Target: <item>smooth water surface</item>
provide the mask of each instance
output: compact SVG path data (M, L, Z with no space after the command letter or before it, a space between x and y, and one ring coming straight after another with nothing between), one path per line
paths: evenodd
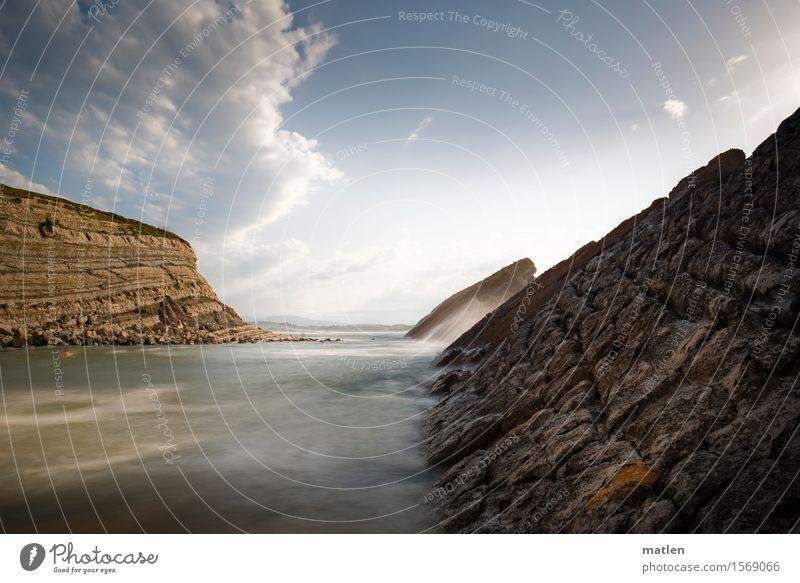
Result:
M71 356L45 348L0 352L2 403L0 414L0 515L4 531L88 532L419 532L435 525L436 516L422 501L438 473L425 465L423 424L427 411L435 402L425 388L436 371L430 367L433 349L395 333L338 333L342 343L295 342L246 345L69 348Z

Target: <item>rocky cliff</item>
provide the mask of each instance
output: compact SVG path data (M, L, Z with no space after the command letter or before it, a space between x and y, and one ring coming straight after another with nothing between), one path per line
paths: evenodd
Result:
M189 243L172 233L138 222L55 197L29 192L0 185L0 240L3 252L0 262L0 346L83 344L130 344L248 342L291 339L245 323L231 308L222 303L196 268L196 257Z
M526 257L511 264L480 281L454 294L441 303L422 319L406 334L408 337L446 344L455 340L485 316L490 313L528 284L535 272L534 263Z
M451 367L437 383L446 393L428 419L430 460L451 466L425 500L439 506L448 530L472 532L791 532L800 531L800 392L796 386L800 367L798 258L800 254L800 110L787 120L747 160L741 151L728 151L680 182L671 193L542 275L452 344L439 361Z

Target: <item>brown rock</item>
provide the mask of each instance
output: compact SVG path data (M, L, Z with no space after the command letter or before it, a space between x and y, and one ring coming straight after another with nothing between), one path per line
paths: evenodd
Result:
M190 244L173 233L113 214L83 207L66 199L29 192L0 185L0 215L3 219L0 241L3 249L3 264L0 271L0 330L15 330L14 334L0 333L0 346L23 346L27 344L52 344L58 340L69 344L126 342L151 343L214 341L214 336L235 336L254 342L271 337L287 339L244 322L230 307L223 304L196 268L196 258ZM169 327L188 330L185 336L167 331Z
M800 399L795 382L800 371L798 323L800 308L800 110L748 158L738 150L727 151L680 182L670 194L546 272L455 341L439 359L449 365L479 357L475 372L437 405L428 419L429 458L458 467L480 455L486 467L455 496L444 495L437 502L449 530L472 532L787 532L798 530L800 501ZM514 447L498 448L513 436L520 440ZM500 451L489 460L484 451Z

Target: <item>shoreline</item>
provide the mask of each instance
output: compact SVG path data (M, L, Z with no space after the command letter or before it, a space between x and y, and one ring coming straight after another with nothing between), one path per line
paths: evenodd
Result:
M0 352L27 349L58 349L96 347L132 347L163 346L186 346L252 344L259 344L293 342L335 343L342 342L341 338L296 336L281 334L266 330L260 329L256 338L251 331L246 337L230 336L214 338L200 337L183 341L173 341L166 337L155 338L150 335L143 340L122 342L112 339L95 339L76 342L60 338L50 339L46 342L36 342L30 339L23 343L18 339L12 344L0 343Z

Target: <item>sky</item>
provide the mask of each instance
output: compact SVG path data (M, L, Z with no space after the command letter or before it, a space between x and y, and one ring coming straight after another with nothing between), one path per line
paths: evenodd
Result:
M684 176L733 146L749 153L800 105L800 2L755 0L558 2L441 0L432 1L122 0L0 0L0 130L3 134L0 182L66 197L172 230L193 243L201 270L224 300L248 319L283 313L347 323L414 323L446 297L522 257L532 258L540 273L665 194Z

